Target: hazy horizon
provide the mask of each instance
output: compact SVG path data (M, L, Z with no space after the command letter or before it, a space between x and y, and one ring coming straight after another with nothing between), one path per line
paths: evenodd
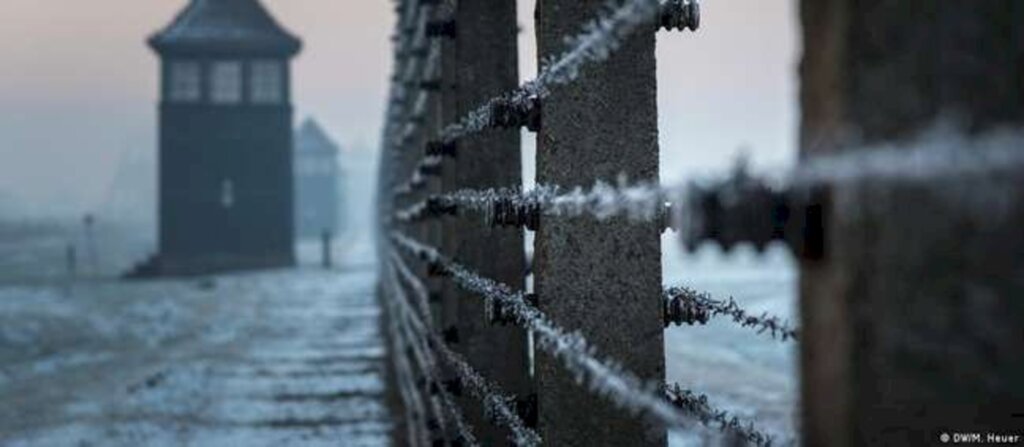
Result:
M76 215L97 209L117 193L111 185L120 172L137 169L131 164L152 157L156 150L157 57L144 45L147 37L168 23L187 2L183 0L152 2L110 0L100 3L59 2L52 0L6 0L0 4L0 55L5 62L0 74L0 209L23 215ZM704 23L700 33L660 33L659 38L659 100L664 180L678 180L684 172L698 172L724 167L740 145L747 145L756 165L782 165L793 159L796 109L795 65L798 46L794 4L785 0L765 9L763 1L739 0L727 3L704 1ZM295 122L313 115L345 148L376 152L391 62L392 3L388 2L338 2L322 0L263 0L281 23L304 40L304 49L293 65ZM520 0L520 20L524 28L521 70L526 76L535 71L531 21L533 1Z

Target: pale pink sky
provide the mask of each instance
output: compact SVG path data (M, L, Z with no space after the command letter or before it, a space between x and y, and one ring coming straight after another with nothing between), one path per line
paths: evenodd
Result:
M1 0L0 11L0 202L6 197L45 205L40 208L76 212L101 200L124 153L155 151L156 59L144 44L146 36L167 23L185 4L186 0ZM659 88L665 177L678 178L677 174L724 166L738 144L752 144L755 160L776 165L792 159L795 118L795 66L798 49L793 0L704 0L704 27L697 35L666 33L659 38ZM304 39L305 46L294 67L296 119L315 115L343 145L376 150L390 64L391 1L382 0L263 0L283 24ZM532 60L532 0L519 0L524 58ZM534 64L523 63L523 71L531 74Z

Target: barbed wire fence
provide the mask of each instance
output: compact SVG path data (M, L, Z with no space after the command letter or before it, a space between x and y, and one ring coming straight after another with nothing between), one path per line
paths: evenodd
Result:
M466 22L485 13L453 0L403 0L396 3L395 67L383 136L384 147L379 189L379 257L382 261L382 294L394 361L394 382L405 408L403 440L410 445L490 445L496 433L517 445L557 444L568 436L580 436L579 428L539 422L551 420L543 405L551 386L539 378L541 355L565 371L571 381L610 406L614 419L636 421L665 430L699 431L754 445L771 445L775 440L750 421L743 421L718 408L704 393L665 383L663 366L638 372L580 329L548 315L542 302L560 299L529 291L525 261L510 284L484 275L504 254L467 260L442 253L441 247L455 247L480 235L517 234L502 241L501 251L524 258L522 232L538 231L551 219L595 221L630 232L634 223L661 232L670 228L683 234L684 244L703 239L765 243L781 238L812 251L815 239L810 213L794 204L801 202L762 185L736 180L713 191L687 186L665 187L652 180L598 179L591 188L546 184L524 192L518 172L500 178L490 186L460 182L452 173L470 171L485 175L518 169L518 165L488 165L475 157L511 141L507 138L494 145L483 144L491 134L512 138L517 158L519 128L537 132L547 126L545 102L608 61L637 37L660 29L697 31L701 13L697 0L626 0L604 8L586 8L597 15L582 23L578 34L563 37L565 49L544 59L537 78L470 105L459 91L471 89L456 72L460 64L485 66L493 61L472 59L474 41L495 40L489 29ZM722 300L685 287L661 288L658 274L658 292L644 298L661 318L651 321L662 345L660 332L672 324L702 325L718 315L784 342L797 340L800 330L773 315L752 315L731 299ZM485 358L467 339L476 335L485 344L507 343L465 321L518 328L526 340L508 345L533 360L511 372L499 371L508 365L474 364L471 360ZM448 220L485 229L482 233L453 232ZM529 381L526 387L486 376L485 372ZM578 416L616 427L602 412ZM650 444L664 443L664 434L647 438ZM777 216L773 219L748 219L751 214ZM515 23L514 6L511 14L497 19ZM476 304L451 303L452 296ZM794 241L789 227L801 228ZM460 289L460 295L447 292L449 287ZM494 16L484 24L495 27Z

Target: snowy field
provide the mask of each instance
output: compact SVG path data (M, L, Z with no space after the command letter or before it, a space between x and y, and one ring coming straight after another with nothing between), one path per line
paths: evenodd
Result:
M391 422L384 397L385 350L378 323L380 314L373 295L374 272L364 260L330 272L309 266L298 269L229 275L198 279L127 282L105 279L99 274L71 282L57 269L31 272L31 259L50 257L50 250L24 250L17 267L28 273L26 280L9 273L0 287L0 445L21 446L341 445L364 446L390 445ZM61 246L42 238L28 241L27 247ZM364 248L356 258L366 259Z
M252 445L388 445L392 423L384 399L385 350L378 323L379 311L372 296L374 276L372 248L366 237L341 242L336 257L342 267L330 272L315 267L320 251L314 244L299 247L304 265L297 269L180 280L121 282L109 278L152 250L147 238L128 239L112 228L98 227L97 236L105 240L94 264L80 253L78 280L69 281L63 257L69 238L64 228L48 228L0 241L0 445L25 446ZM797 411L796 347L736 326L728 320L712 320L707 326L671 327L666 334L667 380L709 395L711 402L772 433L781 445L792 439ZM795 266L783 248L759 255L743 248L728 254L710 246L691 256L682 252L671 235L666 235L664 247L665 285L685 285L724 298L731 296L752 313L768 312L795 321ZM672 446L707 444L706 437L692 435L671 435Z
M728 318L721 317L711 320L706 326L672 326L665 333L667 381L707 394L712 404L740 417L772 435L776 445L786 445L798 440L793 438L798 428L798 346L792 341L782 342L735 324ZM710 293L717 299L735 298L739 305L754 316L766 312L798 324L796 301L797 268L792 257L784 247L774 247L759 255L751 247L744 247L725 253L715 246L706 246L694 254L681 252L677 239L668 234L663 241L664 282L668 285L679 285ZM670 435L671 444L675 446L704 444L705 438Z

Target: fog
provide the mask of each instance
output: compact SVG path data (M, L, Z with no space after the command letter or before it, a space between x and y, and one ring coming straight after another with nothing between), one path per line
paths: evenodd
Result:
M100 3L51 0L4 0L0 8L0 130L0 217L76 216L88 212L135 219L152 215L157 91L157 59L145 45L145 38L170 21L186 1L140 2L136 0L106 0ZM797 34L795 4L787 1L704 1L702 29L697 33L663 33L659 35L659 102L664 180L675 181L693 173L724 169L741 146L759 166L787 165L795 155ZM389 36L393 21L390 1L264 0L282 24L305 40L304 50L294 63L295 122L313 115L343 147L342 162L353 172L368 174L377 149L391 60ZM522 77L529 77L536 71L532 32L533 1L520 0ZM352 196L368 198L371 183L368 177L349 188ZM527 137L524 155L527 178L532 178L532 138Z

